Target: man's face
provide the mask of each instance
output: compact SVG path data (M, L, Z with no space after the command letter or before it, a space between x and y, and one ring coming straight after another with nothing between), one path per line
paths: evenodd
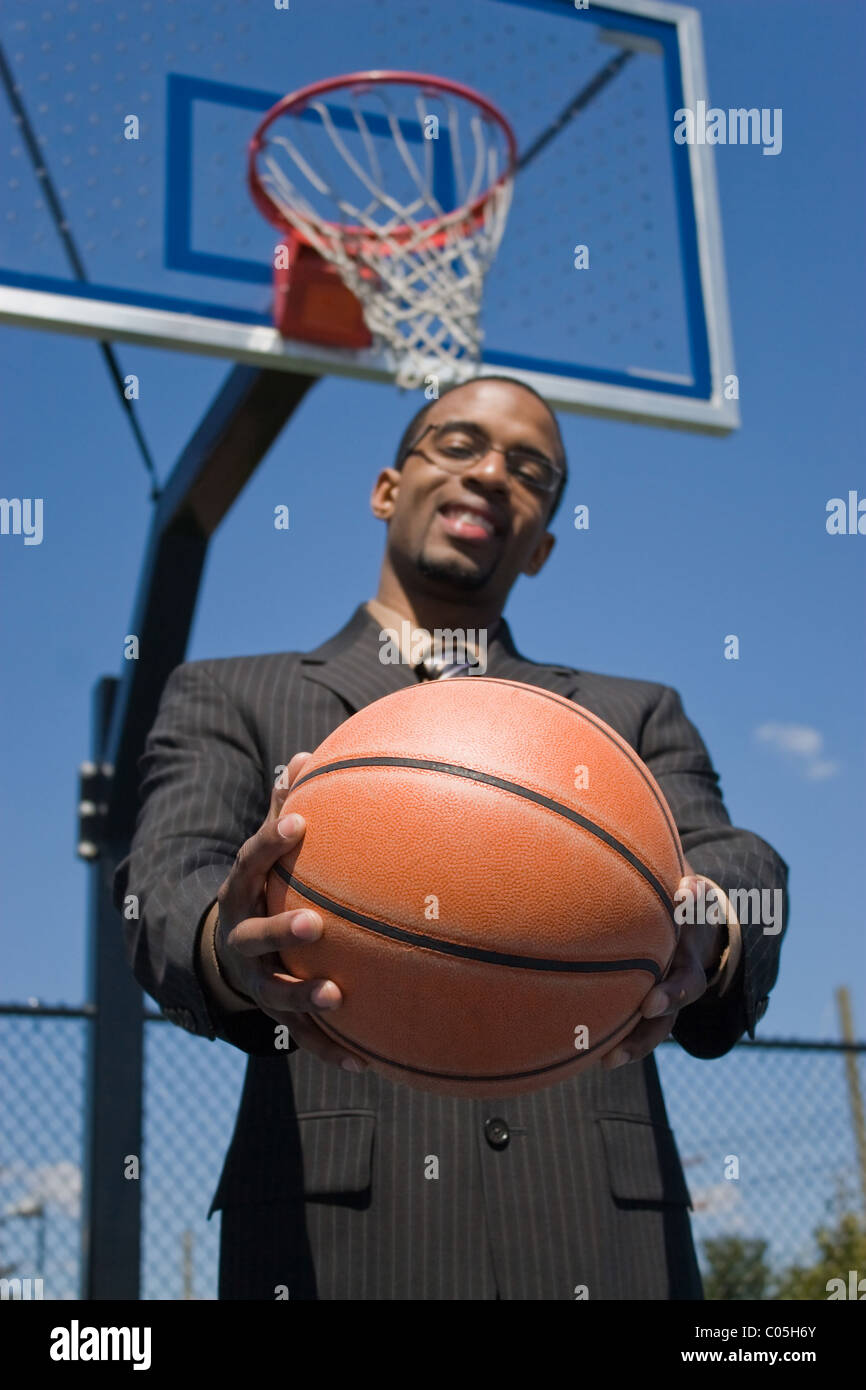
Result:
M503 382L481 381L453 390L430 408L420 427L419 452L410 453L400 471L384 470L373 492L374 512L389 521L388 552L390 563L405 585L444 597L462 590L502 602L520 573L535 574L544 563L554 542L545 525L555 494L537 491L508 472L502 450L521 448L549 459L561 468L560 447L552 418L541 402L524 389ZM471 438L472 427L496 446L456 474L436 464L433 437L440 426L467 427L464 438Z

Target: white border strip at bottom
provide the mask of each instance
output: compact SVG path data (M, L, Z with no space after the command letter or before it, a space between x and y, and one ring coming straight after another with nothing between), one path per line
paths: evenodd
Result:
M371 349L356 351L329 349L282 338L274 328L247 325L177 313L0 285L0 322L36 329L222 358L259 367L317 375L332 374L386 383L393 381L393 372L383 355ZM481 366L480 373L512 375L527 382L557 408L663 426L719 434L728 434L740 425L737 403L717 396L708 402L673 394L618 387L544 374ZM439 369L440 384L445 385L449 377ZM431 363L431 372L437 372L437 363Z

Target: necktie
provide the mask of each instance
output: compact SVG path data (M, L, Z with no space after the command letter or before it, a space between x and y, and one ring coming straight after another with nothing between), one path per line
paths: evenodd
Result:
M440 656L430 655L426 660L419 663L416 667L420 680L429 680L446 679L468 675L472 667L476 665L476 661L468 659L472 654L464 650L458 654L464 659L460 660L449 660Z

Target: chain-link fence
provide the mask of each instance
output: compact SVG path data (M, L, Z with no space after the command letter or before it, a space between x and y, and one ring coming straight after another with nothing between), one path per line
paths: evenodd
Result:
M791 1266L821 1266L816 1231L837 1226L847 1210L863 1232L862 1193L852 1095L851 1058L863 1093L866 1045L766 1041L741 1044L713 1063L694 1059L670 1042L656 1051L664 1092L694 1204L693 1226L709 1297L778 1297ZM9 1008L0 1010L0 1279L41 1280L44 1299L74 1299L81 1295L81 1183L86 1119L84 1111L87 1010ZM246 1058L233 1047L196 1038L156 1017L145 1024L144 1143L139 1177L143 1202L142 1297L146 1299L213 1299L217 1294L218 1218L205 1219L237 1112Z

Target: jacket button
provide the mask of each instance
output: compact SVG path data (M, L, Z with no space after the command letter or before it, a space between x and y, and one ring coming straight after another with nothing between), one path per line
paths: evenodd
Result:
M508 1145L510 1138L510 1130L504 1119L494 1117L486 1120L484 1126L485 1137L490 1146L495 1149L503 1149Z

